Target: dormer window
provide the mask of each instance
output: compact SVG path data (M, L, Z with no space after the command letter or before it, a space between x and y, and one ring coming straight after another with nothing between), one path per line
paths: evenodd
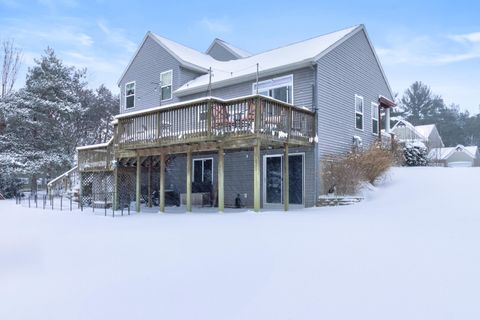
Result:
M135 106L135 82L130 82L125 85L125 108L127 109L134 108Z
M172 92L173 74L172 70L168 70L170 71L163 72L160 74L161 98L162 101L172 99Z

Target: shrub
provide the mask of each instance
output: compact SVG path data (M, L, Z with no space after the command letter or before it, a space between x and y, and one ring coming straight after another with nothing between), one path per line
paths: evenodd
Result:
M403 154L405 165L410 166L426 166L428 163L427 153L427 149L424 144L420 142L414 143L406 143L403 147Z
M346 195L353 195L358 193L360 185L364 182L368 182L372 184L376 183L378 179L382 177L395 162L395 156L390 150L386 149L380 145L374 144L369 149L362 151L358 151L337 155L327 157L323 162L322 179L325 187L328 189L335 185L337 194Z

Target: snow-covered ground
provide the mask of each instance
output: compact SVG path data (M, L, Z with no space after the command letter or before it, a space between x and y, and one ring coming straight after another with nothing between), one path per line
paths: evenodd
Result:
M479 194L480 168L402 168L393 170L386 182L360 204L346 207L319 208L288 212L237 213L145 214L111 218L87 211L83 213L23 208L10 201L0 201L0 319L295 319L480 319L480 217Z

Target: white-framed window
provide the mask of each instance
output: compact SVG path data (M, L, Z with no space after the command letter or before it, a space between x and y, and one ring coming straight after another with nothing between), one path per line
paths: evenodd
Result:
M194 159L193 162L193 182L202 183L213 184L213 158L202 158L200 159Z
M274 78L263 81L258 82L258 93L261 95L268 96L288 103L293 104L293 74L285 76ZM256 95L257 89L257 84L253 82L252 89L252 93Z
M364 126L363 124L364 104L364 100L362 96L356 95L355 96L355 128L363 131Z
M135 89L136 84L134 80L133 82L125 83L125 108L127 109L134 108L135 106Z
M372 133L374 134L378 134L379 130L379 121L378 117L379 113L379 107L378 103L371 102L371 109L372 127Z
M172 69L164 72L163 71L160 75L160 87L161 100L163 101L172 99L172 89L173 77L173 73Z

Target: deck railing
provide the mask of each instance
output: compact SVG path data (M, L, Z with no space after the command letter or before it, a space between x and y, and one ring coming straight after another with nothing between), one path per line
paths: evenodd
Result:
M305 143L312 143L315 135L315 115L312 111L259 95L255 95L236 99L224 100L213 98L206 98L138 112L118 116L117 132L115 136L115 144L121 149L127 149L144 148L153 145L165 145L211 140L217 140L222 137L265 136L273 140L285 141L290 140Z
M80 172L87 171L107 171L112 169L112 161L114 160L113 141L113 137L109 142L102 144L93 145L84 147L77 148L78 154L78 168Z

